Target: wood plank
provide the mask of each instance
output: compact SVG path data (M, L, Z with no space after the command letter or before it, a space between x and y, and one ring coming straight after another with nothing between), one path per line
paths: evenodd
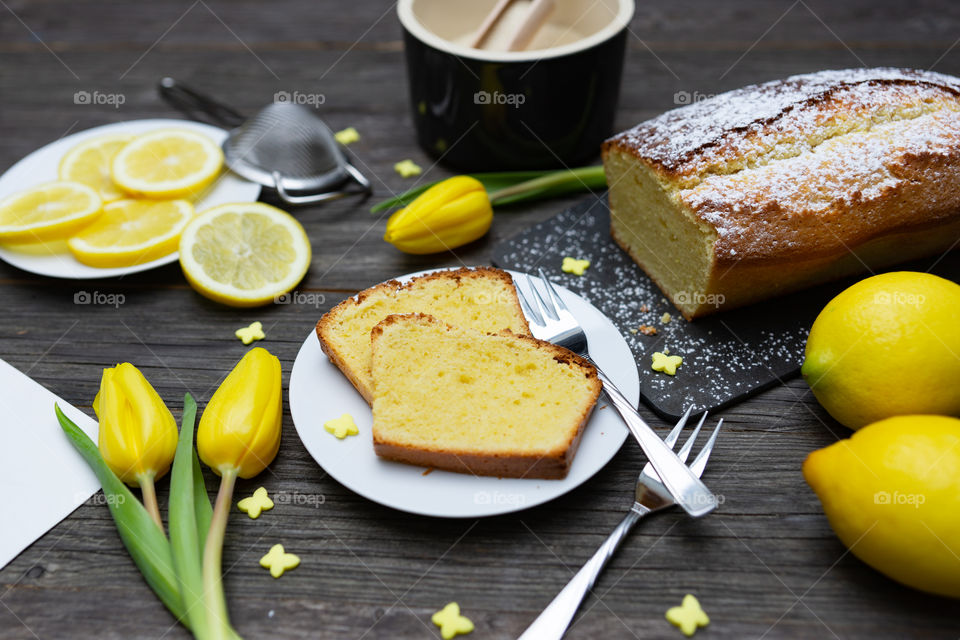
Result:
M408 108L399 28L386 3L288 0L270 3L219 0L195 5L143 59L139 58L192 4L180 2L129 3L91 0L9 0L8 5L31 30L10 16L0 22L1 169L38 146L72 131L126 119L175 116L154 94L157 79L169 73L251 113L281 91L323 92L322 114L334 129L355 125L363 139L351 148L374 180L378 199L416 184L393 173L392 164L407 156L429 169L423 181L450 175L415 145ZM279 458L261 478L239 483L239 497L263 484L278 499L276 508L255 521L233 512L225 549L226 588L235 624L246 637L423 638L437 635L428 617L452 599L477 623L476 637L516 638L588 557L625 513L643 456L631 442L586 485L555 501L520 513L477 521L430 519L397 512L361 499L327 476L305 452L287 412ZM847 433L820 408L802 380L792 380L722 414L726 425L705 478L725 501L717 513L696 522L670 511L641 524L614 559L567 637L679 637L662 616L688 592L697 594L712 619L712 637L957 637L953 603L899 586L844 552L799 472L805 455ZM68 282L39 278L0 263L0 356L89 413L102 367L126 360L138 364L178 416L186 390L203 403L244 350L232 331L258 318L268 330L265 345L282 359L285 383L298 349L321 313L355 290L399 274L432 267L488 263L492 244L578 200L578 196L499 211L489 237L446 256L405 256L380 240L386 219L368 214L369 202L341 201L297 212L313 241L314 261L298 303L244 311L228 309L199 297L186 285L176 265L112 281ZM940 1L763 2L686 0L672 3L640 3L632 26L617 124L621 129L676 105L678 91L705 95L794 73L867 64L910 66L960 73L960 46L947 52L960 32L960 4ZM107 508L94 497L0 572L0 638L64 638L188 637L153 597L120 545ZM276 581L256 561L276 541L302 556L302 566ZM79 90L123 93L121 108L73 104ZM123 294L119 307L73 304L79 291ZM167 482L160 482L160 501L167 501Z

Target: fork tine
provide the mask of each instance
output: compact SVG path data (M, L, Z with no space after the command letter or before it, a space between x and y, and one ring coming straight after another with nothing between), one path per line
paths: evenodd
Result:
M563 310L567 310L567 308L556 290L541 268L538 268L538 275L545 284L549 295L555 307Z
M692 404L686 411L676 425L663 441L668 445L669 448L673 449L675 445L680 433L683 429L692 411L693 407Z
M526 317L538 325L543 325L544 323L538 312L535 312L528 303L520 287L515 285L516 292L523 312Z
M706 465L717 438L718 434L723 423L723 419L720 420L712 433L708 441L693 462L689 466L693 473L699 477L703 474Z
M552 305L548 305L541 295L538 289L534 284L530 275L526 274L528 285L533 293L535 300L540 312L544 315L554 320L558 320L559 316L556 312Z
M690 452L699 432L707 417L707 412L705 411L699 422L691 434L687 439L681 449L677 454L681 461L685 462Z

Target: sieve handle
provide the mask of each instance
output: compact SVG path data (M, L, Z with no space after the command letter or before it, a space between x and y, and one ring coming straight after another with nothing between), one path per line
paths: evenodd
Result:
M211 120L218 125L229 128L234 128L241 125L246 119L242 114L232 108L198 92L178 82L170 77L163 77L158 84L158 91L162 98L192 119L200 121Z

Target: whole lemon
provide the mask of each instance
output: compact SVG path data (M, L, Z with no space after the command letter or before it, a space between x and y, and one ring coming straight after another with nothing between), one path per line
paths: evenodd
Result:
M819 402L836 419L852 430L893 415L916 414L960 415L960 285L932 274L913 272L891 272L867 278L846 289L827 304L816 319L807 340L805 359L801 371Z
M936 594L960 598L960 419L940 416L910 415L889 418L865 427L850 438L811 453L803 464L803 476L819 498L832 528L842 542L861 560L891 578L909 586Z

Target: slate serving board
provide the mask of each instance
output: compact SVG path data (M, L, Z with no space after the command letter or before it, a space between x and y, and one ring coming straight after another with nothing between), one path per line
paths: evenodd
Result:
M600 309L621 330L638 363L642 399L659 414L674 421L692 404L697 411L718 409L737 402L799 373L807 334L818 313L829 300L863 275L687 322L648 277L610 238L608 202L605 195L591 196L575 206L504 241L493 249L493 263L499 267L531 273L542 267L548 277L574 291ZM960 250L879 271L900 270L928 271L955 281L960 280ZM684 358L674 377L651 370L652 353L666 349ZM583 277L561 272L560 267L564 256L590 259L590 266ZM658 330L652 337L635 330L643 323ZM665 311L673 316L667 324L660 321Z

